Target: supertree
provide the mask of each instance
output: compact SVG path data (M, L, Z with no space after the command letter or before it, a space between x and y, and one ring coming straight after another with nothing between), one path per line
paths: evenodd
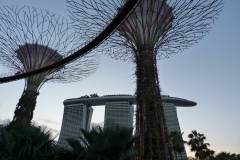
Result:
M39 10L35 8L25 7L20 8L16 6L8 7L10 6L4 6L0 8L0 62L3 66L16 74L26 73L59 61L73 52L82 40L75 36L75 29L63 18L46 10ZM13 122L17 121L30 122L33 117L33 113L35 109L37 97L40 89L45 82L65 83L79 81L93 73L99 65L99 58L97 54L93 53L81 57L73 62L27 78L25 78L25 84L23 92L14 112Z
M211 28L211 24L217 19L218 14L222 9L223 4L222 0L167 0L141 0L141 2L122 24L118 27L115 33L106 41L94 51L101 52L113 58L134 62L135 66L137 104L136 113L136 134L140 134L140 139L134 144L139 152L141 158L146 160L153 159L172 159L172 153L163 108L163 102L161 98L161 90L159 84L158 73L156 63L157 60L167 58L188 48L199 41L208 33ZM85 30L79 26L85 25L87 30L86 34L90 36L106 25L126 1L122 0L67 0L70 13L70 17L74 24L76 29Z

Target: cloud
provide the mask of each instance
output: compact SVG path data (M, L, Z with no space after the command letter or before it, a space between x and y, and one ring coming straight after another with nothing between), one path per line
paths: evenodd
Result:
M10 123L10 119L4 119L6 120L1 121L2 125L4 126L8 126Z
M59 133L59 131L55 129L51 128L49 129L53 132L55 132Z
M40 126L45 133L46 130L46 132L50 130L50 131L52 138L54 138L58 139L59 134L59 130L55 129L49 127L44 124L42 124L40 125L36 120L32 120L31 123L35 126ZM56 122L51 120L45 119L37 119L39 120L47 123L58 124L60 124Z
M38 118L38 120L43 122L53 124L60 125L60 123L56 121L48 119L46 119Z
M92 128L97 126L104 127L104 121L103 121L99 123L93 122L90 124L90 130L92 130Z

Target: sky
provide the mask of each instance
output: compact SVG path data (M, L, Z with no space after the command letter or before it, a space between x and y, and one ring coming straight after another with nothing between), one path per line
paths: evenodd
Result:
M164 94L197 102L197 106L193 107L178 107L177 110L178 117L184 140L188 140L187 135L193 130L203 133L207 138L206 142L211 143L209 148L217 152L226 151L233 153L240 153L240 97L240 5L240 0L224 0L225 4L223 9L208 35L204 37L201 41L188 49L166 60L158 61L158 67L160 84ZM99 96L113 94L134 94L135 90L135 85L133 77L133 64L129 62L123 62L111 59L101 55L101 62L97 71L89 77L79 82L67 84L59 84L47 83L41 88L33 118L34 120L51 128L55 131L60 131L64 108L63 103L64 99L75 98L88 94L97 93ZM23 91L24 80L4 84L0 84L0 119L12 119L15 107ZM68 14L65 0L43 0L39 1L21 0L11 0L5 1L1 0L0 6L5 5L33 6L39 8L46 9L67 18ZM104 118L104 106L95 106L92 121L96 123L101 123ZM193 155L190 151L188 145L186 148L188 155ZM0 74L3 69L0 65Z

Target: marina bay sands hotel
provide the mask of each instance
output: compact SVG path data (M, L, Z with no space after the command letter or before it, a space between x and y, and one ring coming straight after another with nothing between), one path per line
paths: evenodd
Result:
M109 95L105 96L87 97L82 97L78 98L68 99L63 102L64 106L64 111L62 123L58 145L65 146L69 146L65 139L68 138L73 138L78 139L81 134L80 128L82 128L89 131L93 110L92 106L105 105L105 109L104 126L105 127L110 123L118 123L122 127L126 127L131 128L133 127L134 107L136 96L130 95ZM177 115L176 107L189 107L194 106L198 103L180 98L172 97L164 95L162 96L164 103L164 111L169 132L170 131L181 131Z

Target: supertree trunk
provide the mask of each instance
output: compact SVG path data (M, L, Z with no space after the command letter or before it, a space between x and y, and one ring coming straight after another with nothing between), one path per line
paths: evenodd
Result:
M30 123L33 117L33 113L35 109L37 97L40 94L36 91L30 90L28 88L24 90L22 95L16 107L14 114L13 121L24 122Z
M137 91L136 89L137 97L137 102L136 125L136 134L141 135L139 140L136 143L136 148L139 152L142 159L151 160L167 159L168 155L172 159L171 151L168 147L168 135L165 118L163 110L162 99L160 94L160 90L158 82L158 75L156 65L156 57L152 50L144 50L135 54L136 59L136 63Z

